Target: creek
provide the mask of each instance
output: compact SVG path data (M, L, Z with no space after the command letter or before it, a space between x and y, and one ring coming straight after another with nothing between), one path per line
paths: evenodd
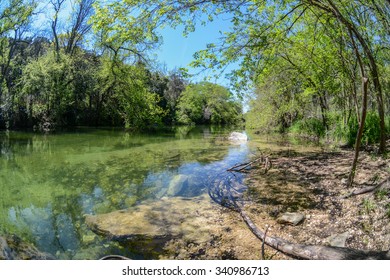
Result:
M294 144L279 137L263 137L247 132L251 140L243 144L232 143L227 140L228 134L240 128L205 127L179 127L168 131L149 133L131 133L116 129L102 129L80 128L76 130L45 135L26 132L0 132L0 234L15 234L36 245L39 250L49 253L60 259L96 259L104 255L119 254L134 258L145 258L142 254L93 233L84 222L85 214L96 215L133 207L142 203L159 200L163 197L182 197L191 200L207 193L207 179L236 164L247 161L259 148L263 150L288 149L304 149L308 147L299 143ZM178 182L186 181L185 185L178 186Z

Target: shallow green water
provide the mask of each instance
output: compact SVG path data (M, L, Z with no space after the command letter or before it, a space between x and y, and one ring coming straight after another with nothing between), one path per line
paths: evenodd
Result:
M206 190L207 179L236 164L244 162L259 146L273 149L287 147L286 141L279 142L272 138L266 139L253 135L248 144L234 145L225 140L232 130L208 127L181 127L170 132L147 134L135 134L120 130L84 129L47 135L19 132L0 132L0 234L13 233L35 244L42 251L50 253L61 259L95 259L108 254L122 254L134 258L145 258L142 254L98 236L88 229L84 222L84 214L100 214L131 207L139 203L157 199L167 195L170 182L180 175L191 177L191 183L174 195L191 198L203 194Z
M192 184L176 195L192 197L202 194L205 190L205 183L208 176L213 175L238 162L243 162L249 154L248 145L232 145L222 139L231 132L227 129L215 129L208 127L187 128L181 127L172 132L148 134L132 134L120 130L84 129L72 132L44 135L22 132L0 132L0 233L14 233L36 244L39 249L63 259L80 259L97 258L103 255L113 253L131 254L118 245L96 236L83 224L83 215L104 213L130 207L148 199L158 199L165 193L170 181L179 174L190 175L193 180Z

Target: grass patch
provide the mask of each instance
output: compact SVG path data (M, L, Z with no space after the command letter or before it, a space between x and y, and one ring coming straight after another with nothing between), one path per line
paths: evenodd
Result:
M365 145L377 143L380 141L380 121L379 117L376 113L372 112L368 112L367 115L364 127L362 139L362 143L367 144ZM355 144L356 140L357 133L359 128L357 119L358 118L354 117L349 120L348 124L348 128L346 133L347 143L351 146Z
M356 116L351 117L346 123L341 114L336 112L333 113L329 114L329 118L331 130L331 134L335 140L340 140L345 141L348 146L354 146L359 126ZM367 112L362 139L362 144L367 145L375 144L380 142L380 119L377 113L373 111ZM387 116L385 120L386 133L390 136L390 117Z
M380 201L381 201L387 198L388 194L388 190L384 189L380 189L376 191L375 194L375 198Z
M364 199L362 205L362 213L365 214L369 215L370 213L375 211L376 206L374 201L370 199Z

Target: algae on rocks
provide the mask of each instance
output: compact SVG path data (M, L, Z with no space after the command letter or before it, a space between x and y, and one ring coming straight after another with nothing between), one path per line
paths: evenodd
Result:
M190 200L182 197L165 197L160 200L142 204L125 210L120 210L105 214L95 215L86 215L86 223L91 230L98 234L120 242L126 242L133 239L142 240L163 240L177 237L181 237L196 242L205 242L211 238L209 232L211 225L209 225L209 218L215 214L215 206L206 194Z
M0 236L0 260L50 260L55 258L47 253L40 252L35 246L24 241L15 235L10 235L8 236Z

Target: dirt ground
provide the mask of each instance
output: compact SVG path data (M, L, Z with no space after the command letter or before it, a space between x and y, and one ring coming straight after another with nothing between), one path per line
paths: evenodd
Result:
M248 188L245 206L258 227L263 230L268 229L268 235L279 237L294 243L317 245L329 245L329 239L332 235L343 234L347 236L345 247L365 250L386 251L390 250L390 159L365 152L361 152L354 187L350 189L346 188L347 179L353 157L353 150L342 150L337 152L297 153L290 151L271 154L272 167L266 174L260 165L256 166L249 171L246 181ZM291 259L285 255L265 246L265 254L261 252L262 242L253 235L243 221L238 213L223 207L214 203L213 208L214 215L209 216L209 223L213 225L210 230L210 238L202 243L182 238L173 239L166 243L164 247L165 252L159 258L167 259ZM296 226L279 224L276 219L286 212L298 212L305 215L304 221ZM369 193L343 198L346 195L359 188L376 185L382 183L381 187Z

